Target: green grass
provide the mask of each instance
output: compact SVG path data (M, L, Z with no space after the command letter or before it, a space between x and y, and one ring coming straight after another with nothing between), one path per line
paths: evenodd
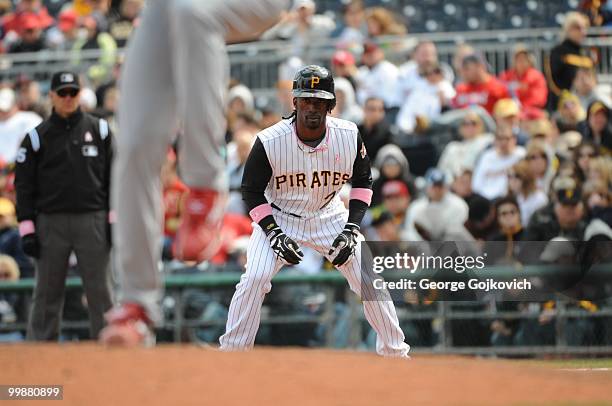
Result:
M523 362L553 367L554 368L612 368L612 358L581 358L577 359L564 359L542 360L538 360L520 361Z

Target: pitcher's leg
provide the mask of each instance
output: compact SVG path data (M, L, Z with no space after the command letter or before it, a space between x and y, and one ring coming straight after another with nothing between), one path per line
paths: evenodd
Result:
M192 188L225 191L227 187L224 153L224 137L226 129L225 109L226 95L229 78L229 64L225 46L223 21L215 17L212 7L217 1L176 0L169 5L175 60L174 75L178 100L177 109L183 128L183 135L179 143L179 167L182 180ZM207 3L212 3L206 8Z
M247 261L246 270L237 286L230 305L225 335L220 337L221 350L245 350L253 347L255 339L259 326L261 309L265 295L271 290L271 280L282 265L277 259L269 244L266 236L259 226L255 226L251 236L247 252Z
M180 144L180 167L182 180L191 187L221 191L226 191L227 181L225 172L224 139L226 128L225 112L227 87L229 83L229 63L225 43L227 34L236 30L246 33L252 33L269 25L282 10L285 4L285 0L209 0L205 1L189 0L174 0L170 6L172 19L171 30L174 39L176 66L174 73L179 103L178 111L184 127L184 135Z
M120 287L119 299L123 302L134 302L144 306L150 318L155 322L161 322L161 314L158 303L161 296L162 285L158 270L158 262L161 256L162 220L160 170L172 132L176 129L175 98L171 65L172 59L167 8L168 1L154 0L146 7L140 24L129 45L121 81L121 98L118 115L119 131L117 138L117 152L113 169L112 200L117 216L114 235L114 245L117 255L117 270Z

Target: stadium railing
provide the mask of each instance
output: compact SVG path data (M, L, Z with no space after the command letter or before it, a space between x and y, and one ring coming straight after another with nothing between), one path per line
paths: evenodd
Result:
M518 42L526 45L533 51L539 67L544 56L559 40L559 28L531 29L414 34L382 37L376 40L386 49L388 59L396 63L401 63L407 60L411 51L418 41L429 40L437 44L441 61L450 63L457 44L468 43L485 55L493 72L497 73L509 67L513 49ZM230 45L228 49L232 76L249 87L257 94L269 95L278 80L279 66L289 58L296 55L288 41L257 41ZM11 54L0 54L0 80L14 78L23 73L38 80L48 80L52 72L60 69L71 68L84 73L98 63L101 54L99 50L71 51L57 51L45 50L35 53ZM585 45L593 49L599 60L597 67L601 82L612 82L612 40L610 28L591 28ZM308 44L307 57L304 63L319 63L328 65L338 43L333 40ZM123 50L118 50L118 58L123 54ZM79 65L71 65L78 60Z
M456 353L462 354L499 355L574 354L590 355L612 354L612 342L594 346L569 345L565 340L568 319L603 319L611 330L608 334L612 334L612 301L592 312L576 308L567 308L571 302L565 295L557 294L554 299L556 312L554 316L555 345L471 346L456 346L453 342L452 322L461 320L538 319L540 312L497 311L495 306L485 306L496 301L494 297L479 302L483 311L457 310L456 302L435 301L426 311L399 307L398 314L400 321L416 321L429 320L438 326L438 343L431 347L413 347L414 352ZM349 338L349 347L357 348L361 342L363 321L360 301L348 288L347 282L339 272L326 272L310 275L281 272L273 278L274 286L308 284L320 288L326 297L322 312L317 315L302 315L262 316L261 324L285 324L318 323L325 327L325 346L332 346L333 325L337 322L334 309L334 300L336 289L342 286L350 309ZM223 326L226 319L207 320L189 319L185 318L186 291L196 289L204 291L229 290L240 280L240 273L191 273L165 276L166 297L172 298L174 304L171 316L167 318L161 329L171 331L174 342L182 342L186 336L194 337L188 332L199 327ZM499 267L495 266L479 271L481 277L493 276L501 278L524 277L542 277L555 272L556 266L527 266L518 271L513 267ZM26 296L26 306L28 310L34 283L33 279L24 279L13 282L0 282L0 294L16 292ZM14 323L0 323L0 332L25 331L26 325L24 320ZM80 329L85 331L88 327L87 320L62 323L62 330ZM608 264L595 266L594 271L604 276L606 280L612 282L612 267ZM67 278L67 290L82 289L80 277ZM406 273L397 273L397 277L415 278L417 276Z

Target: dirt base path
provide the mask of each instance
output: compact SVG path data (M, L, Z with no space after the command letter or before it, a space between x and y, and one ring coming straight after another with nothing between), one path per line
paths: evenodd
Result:
M51 403L84 406L136 405L141 406L166 405L238 405L243 406L270 405L274 406L321 405L468 405L585 403L592 404L612 404L612 372L585 372L565 371L510 361L456 357L414 356L412 360L385 359L368 353L296 349L260 349L245 353L226 353L190 346L163 345L152 349L106 349L92 344L48 345L17 344L0 346L0 384L64 384L64 402ZM20 406L27 404L41 405L40 401L10 402Z

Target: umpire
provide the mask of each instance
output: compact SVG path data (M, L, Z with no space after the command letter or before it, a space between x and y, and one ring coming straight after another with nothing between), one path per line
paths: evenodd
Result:
M92 338L96 338L104 323L103 314L111 307L110 274L109 184L112 155L112 136L107 122L82 112L79 107L80 86L78 76L71 72L58 72L52 76L50 96L53 107L52 115L25 136L17 155L16 173L17 213L24 252L37 259L36 280L27 334L29 340L57 340L63 308L65 287L69 256L74 250L88 303Z

